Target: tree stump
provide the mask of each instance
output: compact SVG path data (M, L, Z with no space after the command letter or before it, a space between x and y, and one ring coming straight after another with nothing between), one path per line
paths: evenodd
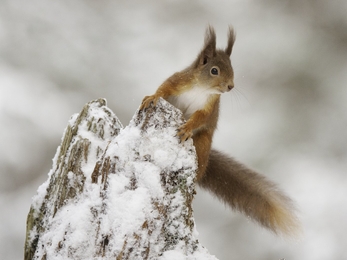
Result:
M137 111L129 125L124 128L113 112L107 107L104 98L87 103L80 113L72 117L64 133L61 144L58 148L47 181L40 186L33 200L28 216L24 260L35 259L114 259L118 260L155 259L165 260L178 259L214 259L198 241L193 218L192 204L195 188L196 155L192 140L180 144L175 134L177 129L184 121L181 112L164 100L160 100L156 107L141 111Z

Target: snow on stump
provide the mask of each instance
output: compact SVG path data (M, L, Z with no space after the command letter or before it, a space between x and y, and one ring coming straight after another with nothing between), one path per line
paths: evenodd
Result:
M69 122L60 145L53 160L53 166L48 175L48 180L40 186L33 200L28 216L24 259L50 260L55 259L127 259L131 260L144 259L176 260L183 259L214 259L198 241L193 219L192 202L195 190L196 153L191 139L181 144L176 136L176 130L184 121L181 112L164 100L160 100L156 107L149 108L145 111L137 111L129 125L124 128L113 112L107 107L105 99L98 99L85 105L81 113L73 116Z

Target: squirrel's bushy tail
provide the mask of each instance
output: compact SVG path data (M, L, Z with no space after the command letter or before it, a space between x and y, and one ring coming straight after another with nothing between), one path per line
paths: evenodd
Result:
M238 210L258 222L263 226L268 228L277 234L281 234L289 236L297 235L300 230L299 222L295 214L295 210L291 200L278 189L275 184L268 180L263 176L224 154L218 151L212 149L210 154L209 163L205 175L198 183L201 187L208 190L234 209Z

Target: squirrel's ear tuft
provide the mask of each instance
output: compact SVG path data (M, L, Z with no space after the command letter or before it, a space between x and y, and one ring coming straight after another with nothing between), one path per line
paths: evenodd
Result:
M205 36L205 40L203 49L200 54L199 57L200 64L203 65L205 64L216 55L216 35L214 30L212 26L209 25L206 30Z
M232 50L235 40L236 36L234 30L232 26L229 26L228 41L227 47L226 47L225 51L228 56L230 56L232 52Z

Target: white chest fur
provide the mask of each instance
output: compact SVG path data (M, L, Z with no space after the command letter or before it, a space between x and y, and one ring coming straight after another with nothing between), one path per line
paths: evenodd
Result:
M168 98L168 101L183 112L185 118L188 119L195 111L203 109L207 103L212 94L216 94L207 89L199 86L195 86L190 89L190 90L185 92L178 96L172 96Z

